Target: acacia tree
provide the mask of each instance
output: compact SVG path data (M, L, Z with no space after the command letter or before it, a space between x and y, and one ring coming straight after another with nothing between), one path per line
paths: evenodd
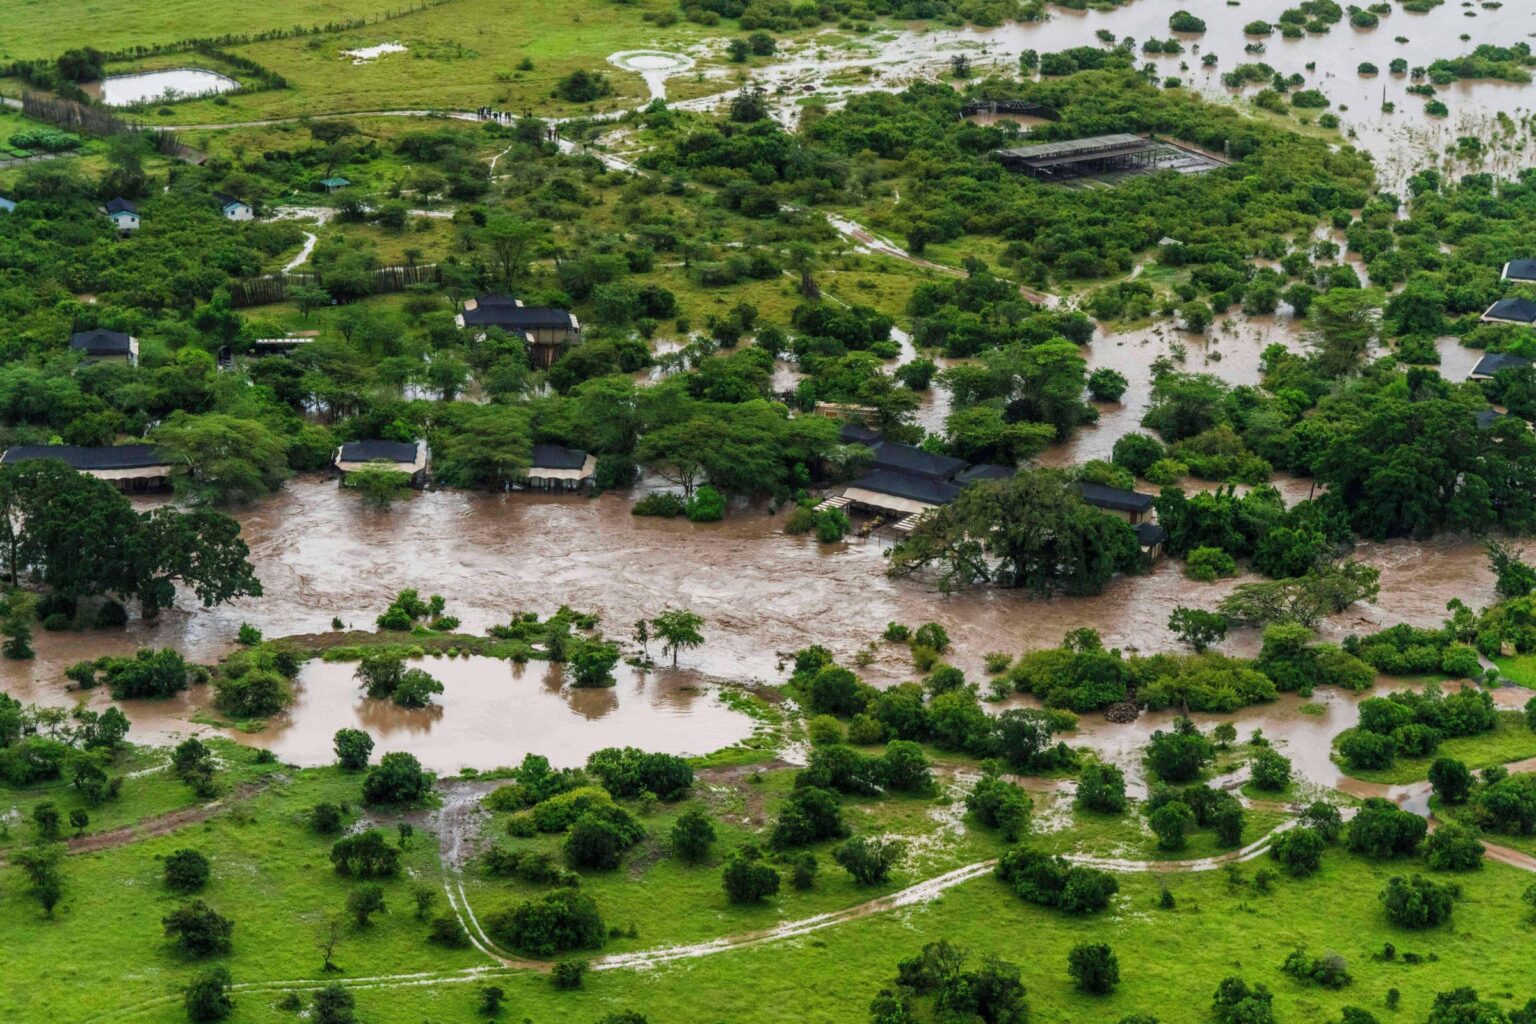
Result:
M249 551L234 520L215 511L163 508L139 514L112 485L77 472L59 461L40 459L0 467L0 553L5 557L4 576L13 581L30 572L51 592L69 601L109 594L124 600L138 599L147 618L173 602L177 584L188 586L206 607L242 596L260 596L261 587L248 560Z
M451 420L440 427L440 440L435 442L436 475L446 484L458 487L500 490L523 477L531 464L532 448L528 409L521 407L502 405L483 406L466 405L456 407Z
M1229 621L1256 626L1278 623L1294 623L1311 628L1324 617L1341 611L1358 601L1374 601L1379 591L1379 570L1358 561L1318 568L1298 578L1241 584L1219 603L1218 609Z
M663 642L663 655L670 651L673 668L677 667L679 652L683 649L692 649L701 646L705 640L700 630L704 621L702 616L685 609L669 609L651 620L654 635Z
M383 889L378 883L367 883L352 890L347 897L346 904L347 909L353 916L358 927L367 927L370 923L371 915L386 910Z
M1225 638L1228 627L1227 618L1219 613L1196 608L1180 606L1174 609L1169 618L1168 627L1180 640L1188 645L1197 653L1202 653L1210 646Z
M502 279L508 283L525 272L529 260L544 237L545 231L541 224L510 215L503 214L489 218L480 233L480 238L492 251L500 268Z
M186 467L187 472L175 478L178 487L196 502L222 505L246 503L271 493L288 474L287 458L288 440L258 421L217 413L194 415L178 412L151 434L151 439L178 464Z
M1006 480L968 487L954 501L930 514L892 553L890 573L898 577L931 567L939 568L942 591L983 583L1024 588L1045 596L1058 591L1073 594L1097 594L1115 573L1138 570L1144 563L1136 534L1126 522L1085 505L1067 475L1057 470L1040 469L1021 472Z
M55 907L62 897L62 876L60 869L64 856L64 846L58 843L43 842L19 851L13 855L13 860L27 876L29 881L29 894L38 901L46 916L51 918Z
M357 492L368 507L386 511L394 501L409 494L409 477L405 472L395 469L389 464L363 466L347 474L343 482L345 486Z
M1484 541L1490 567L1496 575L1496 591L1501 597L1508 598L1524 597L1536 588L1536 570L1522 560L1524 552L1494 539Z
M1378 333L1380 325L1380 293L1374 289L1336 288L1320 294L1312 301L1308 315L1308 332L1305 339L1312 348L1316 365L1326 376L1335 377L1345 375L1357 369Z

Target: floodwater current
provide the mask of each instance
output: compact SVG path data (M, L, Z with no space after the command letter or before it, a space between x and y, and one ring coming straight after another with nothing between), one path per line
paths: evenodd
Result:
M365 628L401 587L443 594L466 630L479 632L523 609L546 614L563 604L599 613L610 636L628 636L632 622L676 605L704 615L706 645L685 655L683 672L624 673L612 691L571 691L543 665L515 666L475 659L430 663L447 687L437 711L407 712L360 698L345 665L311 664L298 681L296 707L255 735L233 734L303 764L329 760L330 734L344 724L360 725L442 769L510 763L532 748L568 764L613 741L694 754L735 742L751 724L718 702L710 680L780 680L788 652L818 642L846 660L876 641L866 679L883 686L914 675L904 649L876 642L886 622L941 622L956 641L955 662L977 679L986 651L1013 652L1055 644L1072 627L1092 626L1112 645L1147 650L1168 647L1167 615L1178 604L1210 606L1234 583L1193 584L1168 560L1141 576L1115 579L1100 597L1043 600L1001 591L941 595L932 581L887 579L883 544L859 538L828 546L782 533L783 519L760 507L736 506L723 524L633 518L630 496L478 495L447 491L416 494L390 512L370 511L326 478L299 478L268 500L237 513L266 594L214 609L184 607L118 632L38 633L35 662L0 662L0 688L24 701L73 704L62 671L76 660L150 645L174 647L207 662L229 651L240 623L250 622L269 636L326 631L334 618ZM1290 0L1250 0L1239 7L1174 0L1142 0L1111 12L1053 9L1049 21L984 29L912 30L861 37L821 36L760 71L763 84L788 99L814 92L830 99L938 74L955 54L967 53L976 69L1016 66L1018 52L1098 44L1098 30L1141 40L1168 37L1167 16L1183 6L1209 23L1203 36L1180 35L1186 54L1139 58L1213 97L1229 96L1219 73L1243 61L1264 61L1325 91L1355 143L1371 151L1389 188L1465 134L1493 144L1501 112L1521 122L1476 165L1503 174L1526 164L1528 90L1500 82L1458 83L1440 90L1451 116L1432 119L1387 66L1397 56L1416 66L1469 52L1480 42L1506 44L1536 32L1536 10L1523 3L1492 9L1445 4L1422 16L1395 9L1370 31L1343 25L1297 40L1243 35L1250 20L1276 21ZM1148 368L1154 357L1184 353L1183 368L1212 373L1233 384L1257 383L1260 353L1270 342L1300 343L1284 307L1278 316L1223 319L1204 337L1161 326L1097 336L1086 352L1090 367L1115 367L1132 382L1122 402L1102 405L1100 421L1039 460L1050 466L1108 457L1114 439L1137 426L1148 404ZM1322 624L1328 638L1396 622L1437 625L1452 597L1478 607L1495 599L1481 547L1468 538L1362 544L1354 554L1382 571L1380 598ZM1326 737L1352 721L1353 699L1324 694L1325 718L1297 714L1289 701L1241 713L1241 720L1283 737L1307 778L1332 784ZM128 707L137 741L156 741L199 729L208 695L197 690L181 699ZM1140 746L1156 715L1133 727L1085 719L1081 735L1111 755ZM1459 381L1476 355L1449 340L1441 344L1443 374ZM929 430L942 430L948 396L936 388L917 418ZM1288 501L1307 496L1308 480L1277 479ZM1226 648L1251 654L1257 638L1240 630ZM1378 76L1358 75L1362 60L1379 65ZM1201 67L1203 53L1219 54L1214 70ZM99 690L85 698L99 707L109 699Z
M548 614L561 604L600 614L607 634L626 639L633 621L677 606L703 615L706 644L682 657L683 674L624 675L613 691L569 691L535 663L520 670L496 661L442 659L426 666L445 683L442 714L406 712L359 698L347 666L312 664L300 678L296 708L258 734L226 733L304 764L328 760L334 729L359 724L445 768L507 764L531 749L576 760L622 733L624 743L696 754L735 742L751 731L748 720L721 707L708 680L782 681L787 654L817 642L847 661L873 641L875 658L863 673L873 684L888 685L915 675L905 648L877 642L887 621L944 624L955 644L954 662L980 680L982 654L1054 646L1069 629L1091 625L1112 645L1148 650L1168 647L1167 614L1177 604L1210 605L1234 584L1193 584L1167 559L1145 575L1114 579L1100 597L1041 600L1020 593L979 591L943 596L931 581L888 579L881 542L855 539L831 545L782 534L783 517L759 507L737 507L723 523L703 524L631 516L629 496L479 495L447 490L417 494L387 513L371 511L327 478L298 478L269 500L237 514L266 594L212 609L179 608L119 631L37 634L35 662L0 662L0 688L23 701L66 706L81 698L62 675L75 660L147 646L174 646L196 660L211 661L229 650L240 623L250 622L269 636L325 632L337 617L349 627L367 628L396 592L406 586L444 595L466 631L481 632L522 609ZM1494 601L1493 585L1477 542L1449 539L1361 545L1356 556L1382 569L1381 597L1323 624L1330 638L1392 622L1437 625L1451 597L1479 606ZM174 701L128 703L136 741L163 740L201 728L192 722L211 696L201 687ZM1254 651L1257 637L1239 632L1227 645L1233 651ZM85 698L98 707L110 699L99 689Z

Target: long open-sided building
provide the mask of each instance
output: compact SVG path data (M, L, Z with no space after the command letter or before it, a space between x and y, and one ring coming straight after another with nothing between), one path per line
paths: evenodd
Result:
M993 153L1008 169L1043 180L1066 180L1096 175L1169 169L1184 173L1199 173L1224 165L1223 160L1168 140L1125 133L1118 133L1072 140L1047 142L998 150Z

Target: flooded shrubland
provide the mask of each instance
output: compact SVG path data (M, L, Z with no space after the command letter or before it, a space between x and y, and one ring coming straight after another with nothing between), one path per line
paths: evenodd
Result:
M1185 578L1181 563L1165 559L1143 575L1116 577L1098 597L1037 598L1014 590L973 590L945 596L928 580L887 578L885 543L855 538L829 545L782 533L784 516L760 507L738 507L720 524L632 516L630 496L609 493L596 498L434 491L416 495L389 512L372 511L329 479L299 477L270 499L238 514L265 594L210 609L179 607L121 630L37 633L35 662L0 662L0 687L23 701L68 706L80 698L63 674L77 660L149 646L178 648L192 659L210 663L231 650L241 623L253 624L269 637L327 632L336 618L349 628L367 629L403 587L442 594L465 632L480 633L524 610L548 614L562 604L598 614L605 634L624 639L635 621L678 606L703 615L705 644L682 655L683 672L623 673L613 690L571 690L554 667L537 661L521 667L492 659L433 659L426 667L445 684L440 711L407 711L361 697L346 663L311 662L299 677L294 707L247 739L304 764L328 759L330 734L346 725L366 727L387 747L392 736L441 768L502 765L531 749L572 760L615 741L698 754L737 742L753 730L750 719L719 704L711 680L780 682L787 654L813 644L824 644L844 663L869 659L860 674L882 687L918 676L906 647L879 641L886 622L939 622L953 638L955 663L979 681L984 654L1052 647L1072 628L1094 627L1109 645L1148 651L1173 647L1167 616L1175 605L1211 606L1240 579L1201 584ZM1329 640L1391 624L1438 625L1453 597L1476 607L1494 602L1493 579L1478 541L1445 539L1361 544L1355 556L1381 570L1381 597L1326 621L1319 632ZM138 741L165 739L217 720L207 687L162 703L131 702ZM1233 653L1256 653L1257 634L1239 630L1225 645ZM1094 721L1091 739L1112 745L1121 727ZM85 698L104 707L109 696L99 689ZM1138 728L1123 731L1128 744L1140 744ZM1272 714L1260 707L1238 717Z

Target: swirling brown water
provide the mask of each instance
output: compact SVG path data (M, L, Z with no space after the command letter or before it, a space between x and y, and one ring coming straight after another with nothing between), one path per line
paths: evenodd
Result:
M151 625L136 621L127 630L38 634L36 661L0 663L0 687L23 700L68 705L81 695L68 689L62 671L76 660L148 645L173 646L205 662L226 653L241 622L253 623L270 636L326 631L335 616L350 626L366 626L403 586L443 594L466 630L478 632L522 609L548 614L562 603L599 613L609 634L628 637L631 623L669 607L689 607L705 617L706 646L683 656L683 667L706 677L781 680L784 654L821 642L844 660L878 637L887 621L942 623L955 641L955 662L979 678L981 654L1052 646L1071 628L1093 626L1112 644L1146 650L1169 646L1166 618L1176 604L1210 605L1233 584L1192 584L1170 560L1141 576L1114 579L1100 597L1040 599L1013 592L979 591L943 596L930 581L888 579L881 543L857 540L830 545L782 534L783 519L758 508L738 508L721 524L633 517L626 496L548 497L525 494L479 495L447 491L418 494L389 512L370 511L328 479L302 478L239 517L266 594L218 608L173 610ZM698 752L740 739L746 726L706 695L687 697L695 677L626 678L616 690L572 698L564 715L532 719L513 697L550 686L531 665L520 680L473 678L455 666L441 717L409 736L409 747L446 766L467 742L482 767L515 759L519 750L539 748L575 755L589 746L584 739L561 739L562 723L578 730L611 699L622 716L632 702L667 711L624 718L629 743ZM1357 555L1382 569L1381 599L1325 623L1324 633L1336 637L1378 623L1436 624L1451 597L1482 605L1495 597L1481 550L1471 539L1363 544ZM383 729L394 712L360 704L346 682L305 680L304 697L289 724L275 723L253 742L276 744L286 757L308 762L327 759L332 731L365 715ZM196 691L187 699L130 705L136 739L163 739L193 727L187 720L208 697ZM865 675L884 685L914 675L904 647L879 643ZM676 740L676 716L706 714L712 727ZM480 718L499 712L507 724L482 735ZM1253 650L1256 638L1241 633L1228 643L1235 650ZM346 690L345 698L316 699L320 686ZM94 705L108 701L100 690L88 697Z

